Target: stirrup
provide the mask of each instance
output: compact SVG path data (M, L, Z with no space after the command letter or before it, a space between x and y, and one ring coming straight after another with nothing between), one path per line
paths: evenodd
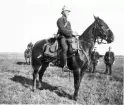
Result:
M68 72L69 70L68 66L64 66L62 69L62 71L64 71Z

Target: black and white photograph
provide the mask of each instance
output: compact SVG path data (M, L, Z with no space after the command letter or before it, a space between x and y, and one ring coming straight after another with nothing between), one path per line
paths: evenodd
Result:
M123 37L124 33L124 0L0 0L0 70L0 104L4 105L7 104L28 104L51 105L123 105L123 81L124 59L124 48L123 50L124 41Z

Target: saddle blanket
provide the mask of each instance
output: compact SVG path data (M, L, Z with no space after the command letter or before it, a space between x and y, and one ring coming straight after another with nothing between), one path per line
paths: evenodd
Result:
M46 44L44 48L46 48L44 50L44 54L52 57L58 56L57 55L59 47L58 44L59 46L58 42L59 44L58 40L55 40L55 42L53 44L49 43ZM78 39L77 41L76 37L71 37L73 38L66 39L69 41L70 45L70 46L73 50L74 51L78 50L79 44Z
M53 57L57 56L58 45L58 41L57 40L53 43L55 44L52 44L52 45L48 43L48 44L45 45L44 54L49 56Z

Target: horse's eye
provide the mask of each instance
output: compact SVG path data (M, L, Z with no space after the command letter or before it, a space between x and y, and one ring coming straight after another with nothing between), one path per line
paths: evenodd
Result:
M101 27L104 25L100 24L98 25Z

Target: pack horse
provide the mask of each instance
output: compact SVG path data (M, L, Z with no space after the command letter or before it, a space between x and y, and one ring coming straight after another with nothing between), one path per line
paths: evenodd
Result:
M33 44L31 43L30 42L27 46L27 48L24 52L24 56L26 61L26 64L30 64L31 62L31 57Z

